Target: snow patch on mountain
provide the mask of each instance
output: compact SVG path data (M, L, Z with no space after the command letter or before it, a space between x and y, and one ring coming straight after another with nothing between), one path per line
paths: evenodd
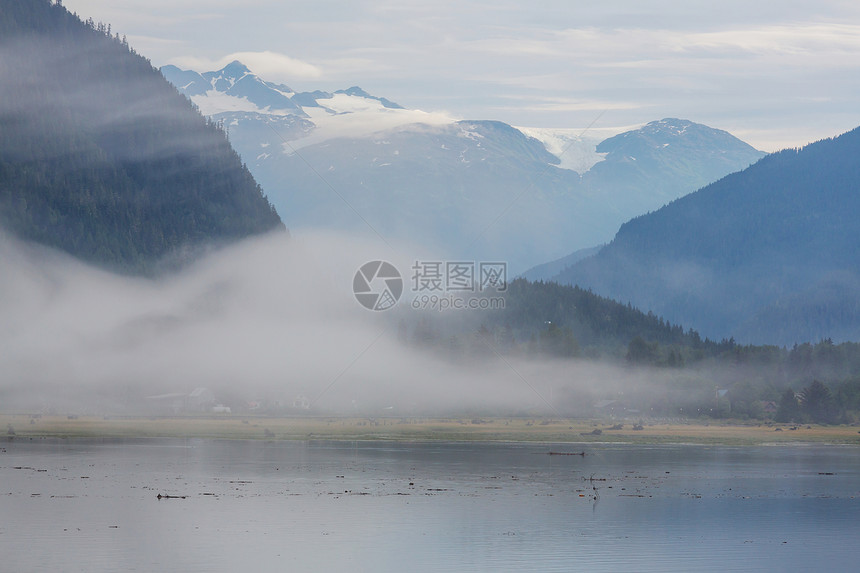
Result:
M606 153L597 153L596 146L605 139L627 131L638 129L641 125L600 128L549 128L517 127L517 129L526 135L535 138L543 143L548 152L557 157L560 161L557 167L574 171L580 174L587 172L595 165L604 160Z
M477 147L481 147L480 140L485 137L475 129L477 129L475 125L463 122L458 123L459 128L458 137L472 140L477 142L476 145Z
M453 124L457 119L443 113L434 113L417 110L387 108L377 102L364 103L358 102L347 102L340 100L332 106L340 110L334 114L324 108L303 108L316 127L304 138L290 142L293 148L298 148L319 143L337 137L367 137L379 132L410 126L420 130L422 126L437 126ZM354 96L339 96L335 97L351 98ZM326 100L327 107L330 100Z
M203 115L209 116L213 116L220 113L231 112L246 112L269 113L284 115L288 113L283 110L272 111L260 108L245 97L238 97L214 90L209 90L203 94L191 96L191 100L198 108Z
M234 61L220 70L201 73L165 65L161 72L198 107L202 114L226 121L226 125L236 125L236 119L229 114L246 114L242 120L249 120L247 114L274 117L298 116L309 120L309 129L281 134L290 143L282 145L285 153L291 153L296 149L338 137L366 137L378 132L414 125L416 130L424 126L438 126L453 124L458 119L444 113L432 113L404 108L388 99L372 95L357 86L331 93L322 91L296 92L286 85L268 82L260 78L240 62Z

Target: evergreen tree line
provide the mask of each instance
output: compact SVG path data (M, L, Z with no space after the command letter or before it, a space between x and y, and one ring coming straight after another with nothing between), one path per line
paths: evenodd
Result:
M782 421L831 423L853 421L860 413L860 343L847 342L836 344L831 339L785 347L739 344L732 338L715 342L654 315L597 295L577 287L517 279L508 284L503 311L474 311L467 317L428 312L402 319L399 338L412 345L454 360L492 358L496 355L534 360L587 359L646 372L649 377L665 381L666 392L658 395L630 390L618 404L662 414L763 419L772 418ZM596 400L611 396L591 396Z
M80 20L60 5L43 0L26 1L2 0L0 11L0 48L5 54L0 81L0 225L20 237L62 249L82 259L125 272L150 272L161 258L190 246L233 240L283 226L277 213L227 140L224 128L206 119L142 57L106 24Z

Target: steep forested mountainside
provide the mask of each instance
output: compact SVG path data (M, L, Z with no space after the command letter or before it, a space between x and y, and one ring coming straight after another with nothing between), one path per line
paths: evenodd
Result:
M835 138L772 154L745 170L726 177L651 214L636 218L623 225L612 242L595 256L582 261L555 277L559 282L577 285L656 313L699 330L704 335L717 338L734 336L742 341L784 344L825 339L860 340L860 292L856 287L860 270L860 226L857 222L860 206L860 127Z
M24 239L62 249L82 259L123 272L149 272L160 258L205 243L231 240L283 227L280 218L217 124L203 118L147 60L136 53L107 25L84 22L61 6L45 0L1 0L0 11L0 227Z

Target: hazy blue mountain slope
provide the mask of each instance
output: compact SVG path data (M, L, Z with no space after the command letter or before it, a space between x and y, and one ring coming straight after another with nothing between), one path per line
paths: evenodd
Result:
M670 201L695 190L728 174L746 167L764 155L727 132L682 119L668 118L650 123L639 129L626 132L605 140L597 146L597 152L606 154L604 161L597 163L583 176L584 182L590 190L629 218L655 209Z
M380 133L373 137L335 139L298 150L297 154L256 162L253 168L262 181L273 181L273 199L291 213L286 220L290 226L309 226L368 232L368 225L390 242L423 245L439 256L506 261L523 269L536 252L551 252L572 236L581 241L598 231L600 220L576 217L577 208L590 202L581 187L578 174L550 165L558 160L546 151L541 143L500 122L461 122L445 126L417 126ZM286 182L276 188L276 181Z
M446 254L508 261L517 273L550 256L563 254L576 245L588 246L607 239L626 218L657 207L708 182L702 178L695 182L688 172L727 172L745 167L763 154L734 138L730 145L722 141L724 132L716 131L722 151L720 165L706 168L708 145L698 144L673 154L687 154L687 162L678 162L684 174L675 179L671 160L643 162L624 177L615 175L611 166L592 174L600 165L624 164L614 151L584 175L556 167L559 158L547 152L542 143L503 123L462 121L448 126L411 126L380 132L368 137L340 138L298 149L298 154L265 156L251 161L251 169L264 184L291 227L314 226L360 229L366 225L344 202L343 198L387 238L433 245ZM654 156L669 152L660 144L655 144Z
M860 339L860 324L857 319L857 278L860 267L860 226L857 222L860 205L860 130L856 129L838 137L770 155L744 171L726 177L651 214L633 219L621 227L614 240L596 256L581 262L556 277L558 281L590 288L601 294L626 301L692 327L711 337L738 336L745 340L785 344L824 337Z
M390 242L416 242L447 256L506 260L515 273L574 250L606 242L626 219L659 207L722 176L750 165L764 155L726 132L681 119L664 119L602 141L565 133L567 145L549 145L557 155L547 152L548 141L526 136L523 131L553 138L552 130L519 130L498 122L441 120L372 95L357 87L331 93L319 91L294 93L286 86L265 82L237 61L221 70L191 76L173 67L164 67L164 74L207 113L228 127L231 140L291 227L320 226L340 230L368 230L367 221ZM240 97L234 88L245 81L271 97L246 92ZM278 108L276 102L287 96L300 109ZM568 165L582 165L581 173L562 168L561 156Z
M554 280L556 276L576 263L599 252L603 245L578 250L564 257L545 263L535 266L522 273L521 277L531 281L549 281Z

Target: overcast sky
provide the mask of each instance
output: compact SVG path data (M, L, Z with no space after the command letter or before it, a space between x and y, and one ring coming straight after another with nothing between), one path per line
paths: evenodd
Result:
M389 1L177 0L66 0L63 4L83 17L109 23L156 66L170 63L204 72L238 58L265 79L280 81L297 90L338 89L355 85L411 108L445 112L466 119L498 119L517 126L576 128L632 125L666 117L680 117L727 130L765 151L797 146L860 126L860 3L850 0L794 0L661 1L495 0L491 2L444 1L428 2Z

